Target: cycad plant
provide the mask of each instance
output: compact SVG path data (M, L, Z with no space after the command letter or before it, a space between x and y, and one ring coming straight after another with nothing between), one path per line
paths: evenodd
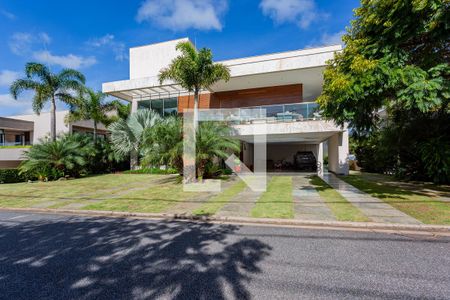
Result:
M85 88L80 94L75 103L71 105L70 111L66 118L66 122L72 122L84 120L93 120L93 133L94 143L98 142L97 141L97 134L98 124L100 123L108 126L110 122L110 118L108 117L107 113L114 110L116 108L110 103L106 103L105 100L106 95L99 91L97 92L89 88Z
M173 80L187 90L194 93L194 121L195 127L197 122L199 94L202 89L207 89L220 80L228 81L230 77L230 73L228 67L222 64L214 63L211 49L203 48L197 51L193 44L189 42L181 42L177 44L176 49L181 52L181 55L175 58L168 67L161 70L159 74L159 78L160 84L168 80Z
M147 129L152 127L162 119L157 112L149 109L141 109L131 114L126 121L121 119L111 124L108 128L111 133L111 140L114 152L120 157L126 157L130 156L130 165L133 170L138 166L138 160L141 153L141 147L144 137L144 133Z
M206 166L210 163L214 163L213 159L218 158L225 159L232 153L236 153L240 151L240 144L238 140L234 139L230 136L230 128L225 124L217 122L202 122L198 128L196 142L196 159L197 175L199 178L203 178Z
M24 152L23 156L26 160L19 166L20 172L35 175L41 179L55 179L65 175L78 176L87 162L86 156L91 150L83 146L74 136L68 135L63 135L54 141L47 139L42 140L27 151Z
M31 62L26 64L25 69L25 78L19 79L13 82L10 88L10 92L14 99L17 99L19 94L26 90L30 90L34 91L33 104L33 111L38 114L41 112L45 104L50 102L50 110L51 114L50 123L50 130L51 138L54 142L56 139L56 101L58 100L68 104L75 104L76 100L72 93L75 91L81 91L85 82L85 78L84 75L77 71L72 69L64 69L58 73L52 73L45 65L38 63Z

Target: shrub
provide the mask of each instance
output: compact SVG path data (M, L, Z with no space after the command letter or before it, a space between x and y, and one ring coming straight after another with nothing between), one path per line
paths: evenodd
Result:
M176 174L178 173L176 169L170 168L166 170L158 168L141 168L143 169L133 170L128 170L123 172L123 173L128 174Z
M19 169L0 169L0 183L14 183L23 182L27 180L27 177L23 174L20 173Z

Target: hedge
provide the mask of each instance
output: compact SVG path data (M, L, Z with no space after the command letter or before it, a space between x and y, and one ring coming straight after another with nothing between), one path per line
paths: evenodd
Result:
M20 174L18 169L0 169L0 183L15 183L22 182L26 181L26 177L24 175Z

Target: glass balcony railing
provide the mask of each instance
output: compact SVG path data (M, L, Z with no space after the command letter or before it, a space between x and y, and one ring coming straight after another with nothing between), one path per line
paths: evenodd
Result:
M304 103L296 103L276 105L272 105L251 107L230 109L219 111L217 116L213 117L210 115L205 119L216 120L224 120L233 124L265 123L288 122L295 122L313 120L321 120L321 117L318 104L314 102L308 102Z

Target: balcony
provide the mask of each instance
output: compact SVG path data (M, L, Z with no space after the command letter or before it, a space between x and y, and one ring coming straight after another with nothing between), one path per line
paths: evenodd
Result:
M271 123L288 122L297 122L317 120L322 120L319 110L319 105L315 102L307 102L305 103L295 103L276 105L272 105L251 107L227 109L223 111L219 110L212 115L210 113L201 118L203 120L224 120L234 125L245 124Z

